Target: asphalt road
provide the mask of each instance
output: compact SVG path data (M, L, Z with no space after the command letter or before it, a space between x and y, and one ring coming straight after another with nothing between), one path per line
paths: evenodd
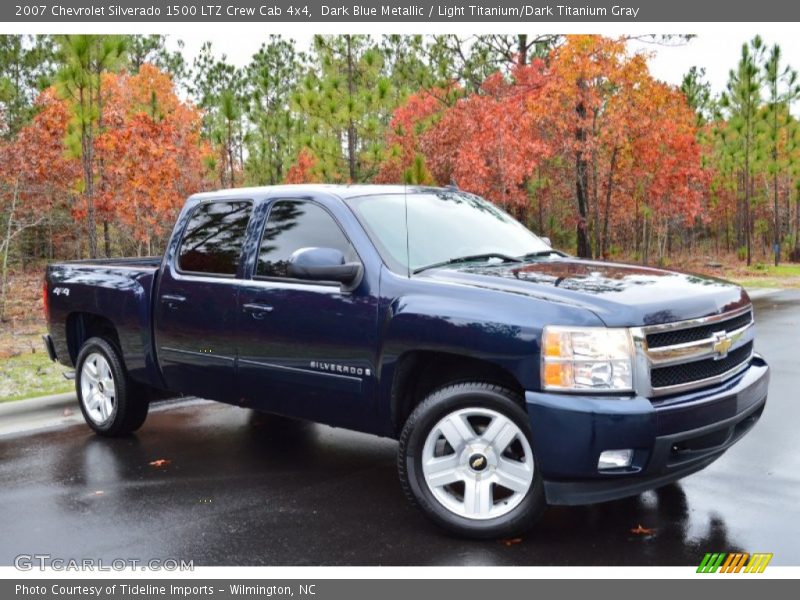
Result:
M538 526L521 540L476 542L452 538L441 532L406 502L396 478L394 441L316 425L300 426L288 431L241 409L203 401L180 403L155 410L137 436L114 441L96 437L82 424L39 433L0 437L0 564L8 566L19 553L47 553L60 558L180 558L208 565L697 565L706 551L774 552L773 564L800 565L800 453L798 449L800 421L800 291L787 291L757 300L758 347L773 367L769 402L760 423L738 444L707 469L676 484L634 498L586 507L549 509Z

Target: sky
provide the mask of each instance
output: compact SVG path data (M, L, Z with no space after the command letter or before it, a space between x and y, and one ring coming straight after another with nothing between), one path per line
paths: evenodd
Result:
M711 83L712 90L716 95L724 91L729 71L736 66L743 45L750 37L721 29L712 33L702 33L684 45L668 46L631 41L629 47L631 51L642 51L650 54L649 67L654 77L671 84L679 85L684 74L693 66L705 67L707 80ZM215 36L189 33L167 37L170 48L177 48L177 40L182 39L185 45L184 52L189 64L205 41L210 40L217 55L225 54L230 62L238 66L244 66L263 42L256 36L234 36L222 34ZM781 46L784 58L800 71L800 36L780 26L771 36L769 30L761 33L767 45L777 43ZM310 45L311 34L293 36L301 50L307 50Z

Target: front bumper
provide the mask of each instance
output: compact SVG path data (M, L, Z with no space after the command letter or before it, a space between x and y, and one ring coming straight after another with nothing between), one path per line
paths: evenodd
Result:
M770 369L759 355L754 356L748 369L718 386L653 401L643 397L580 396L550 393L526 392L525 397L532 428L534 449L544 480L547 503L573 505L596 503L633 495L670 483L706 467L746 434L759 418L766 403ZM634 457L631 467L599 472L596 465L601 451L634 448Z

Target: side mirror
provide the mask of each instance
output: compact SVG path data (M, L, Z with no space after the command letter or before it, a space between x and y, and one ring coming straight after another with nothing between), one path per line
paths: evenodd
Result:
M540 238L548 247L552 247L552 243L550 238L548 237L544 237L540 236Z
M362 270L362 265L357 262L346 263L342 252L333 248L326 248L312 247L298 249L290 257L288 267L288 273L291 278L320 281L333 281L341 283L345 289L354 289L361 280Z

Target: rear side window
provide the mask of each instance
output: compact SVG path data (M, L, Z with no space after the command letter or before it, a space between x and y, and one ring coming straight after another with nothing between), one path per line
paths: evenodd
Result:
M230 202L210 202L199 204L195 209L185 231L180 247L178 265L180 270L194 272L227 275L236 275L252 204L248 201L232 201Z
M284 278L288 278L288 260L297 249L312 247L340 249L347 261L357 260L356 253L336 222L327 211L315 203L304 201L280 200L272 207L261 241L256 272L256 276Z

